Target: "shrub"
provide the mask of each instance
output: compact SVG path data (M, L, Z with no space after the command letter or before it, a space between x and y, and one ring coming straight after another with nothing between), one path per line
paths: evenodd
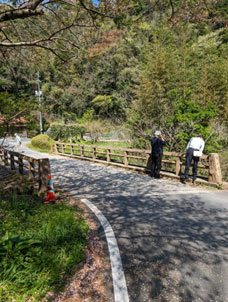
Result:
M65 141L71 140L69 141L80 139L83 135L85 133L85 129L83 126L76 124L67 125L63 124L53 123L51 126L50 132L49 135L52 139L57 140L61 140L67 142Z
M50 149L52 142L52 141L48 135L41 134L36 136L32 139L32 141L31 142L32 146L43 149Z
M50 125L50 132L48 134L51 138L55 140L59 140L59 139L61 136L61 130L63 126L62 124L54 123Z
M151 148L150 144L150 140L145 138L146 137L137 137L139 138L134 138L136 139L132 140L131 144L131 148L138 149L149 149Z
M87 122L84 124L86 129L90 134L91 136L91 140L93 143L98 141L100 135L101 136L105 131L105 126L104 122L103 122L99 120L95 120L93 121Z

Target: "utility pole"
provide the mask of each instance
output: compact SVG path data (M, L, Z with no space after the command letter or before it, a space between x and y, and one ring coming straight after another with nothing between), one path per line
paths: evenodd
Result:
M42 91L40 89L40 80L39 71L37 74L37 85L38 89L39 90L35 91L35 95L38 97L40 112L40 133L43 134L43 121L41 109L41 98L40 98L42 94Z

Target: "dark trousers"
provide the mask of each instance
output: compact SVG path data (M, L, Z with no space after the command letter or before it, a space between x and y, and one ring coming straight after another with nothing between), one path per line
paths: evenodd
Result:
M160 174L162 159L162 155L160 154L152 154L151 157L151 177L160 178Z
M184 171L185 178L189 178L189 171L192 160L193 160L193 170L192 168L193 178L195 179L197 175L197 171L199 159L199 157L194 157L193 154L194 149L190 148L187 151L186 155L185 172Z

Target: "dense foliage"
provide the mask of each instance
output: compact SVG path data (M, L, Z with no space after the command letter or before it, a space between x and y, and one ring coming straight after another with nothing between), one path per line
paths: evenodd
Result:
M110 5L111 1L102 1L94 7L95 15L90 1L80 1L88 6L91 11L80 8L78 16L82 26L76 35L75 27L66 37L73 44L81 45L80 49L68 46L62 52L63 41L57 43L58 53L65 57L64 62L52 52L42 50L37 53L34 48L25 48L9 49L5 47L0 56L1 65L0 88L1 114L6 116L12 107L16 112L25 106L28 118L35 117L28 126L38 131L39 127L36 110L41 109L47 124L55 123L62 124L79 124L88 132L93 131L97 133L105 132L105 128L112 127L128 128L130 137L134 145L142 148L149 147L148 139L156 129L163 130L168 144L166 149L174 151L183 151L189 138L200 133L206 137L206 152L222 152L227 149L228 131L228 42L227 17L228 7L226 1L203 0L197 1L142 1L134 0ZM40 109L33 94L37 88L37 71L40 71L42 95ZM54 17L49 8L40 20L42 27ZM72 125L61 132L60 139L68 138L72 139ZM83 27L84 23L92 17L97 28ZM57 10L64 9L61 17L71 16L67 4ZM57 131L52 131L53 138L58 139ZM36 36L35 28L31 27L29 31L34 30L32 38ZM15 24L21 24L22 20L14 20ZM53 5L52 10L58 9ZM24 30L23 35L28 38Z
M83 135L85 132L85 128L78 124L71 124L67 125L56 123L54 123L50 125L50 131L48 131L48 135L54 140L59 141L63 141L65 142L69 140L70 142L74 142L81 139Z

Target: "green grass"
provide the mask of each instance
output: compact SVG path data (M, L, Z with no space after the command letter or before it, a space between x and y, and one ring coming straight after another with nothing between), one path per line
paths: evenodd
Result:
M88 145L101 146L108 147L125 148L130 148L130 143L126 142L99 142L93 143L90 141L86 141L83 140L79 141L75 144ZM30 143L29 142L26 146L31 149L37 151L45 153L49 153L50 151L50 149L41 148L35 147Z
M113 141L108 142L110 141L105 142L99 141L95 143L91 142L92 141L87 141L81 140L81 141L77 143L80 144L84 144L98 146L110 147L123 148L130 148L130 143L128 143L127 141L111 142Z
M81 140L74 143L72 144L87 145L100 146L107 147L124 148L130 148L130 143L126 141L113 142L111 141L104 142L100 141L96 142ZM61 142L63 143L70 144L69 142Z
M49 291L57 291L63 288L65 284L66 277L72 274L84 258L83 250L86 243L86 238L88 231L88 226L79 214L71 207L64 203L53 205L44 205L34 197L7 195L0 194L0 213L5 215L0 222L0 302L19 301L41 301Z
M29 142L26 146L31 149L39 152L45 153L49 153L50 152L50 148L43 148L35 147L30 143Z

